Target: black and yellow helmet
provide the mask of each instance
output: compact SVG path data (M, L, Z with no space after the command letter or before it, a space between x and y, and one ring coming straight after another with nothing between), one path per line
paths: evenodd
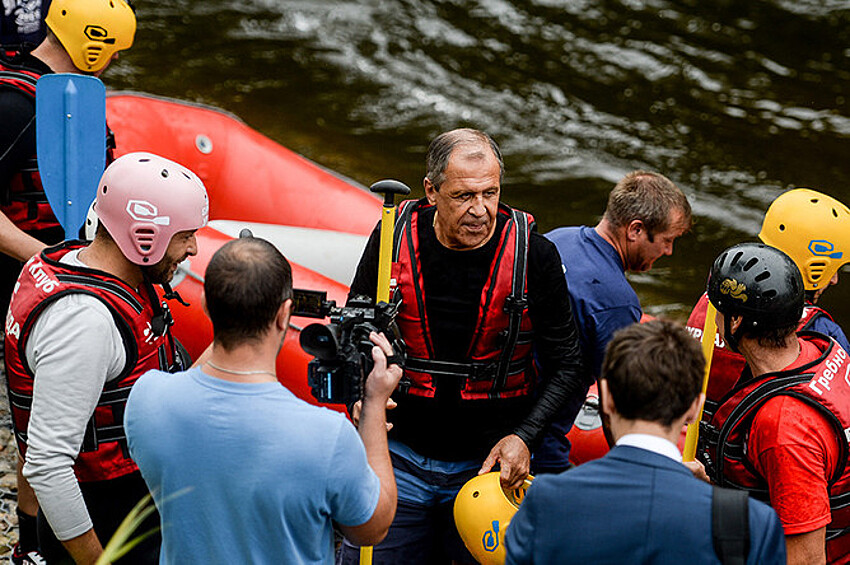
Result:
M729 248L719 255L712 266L707 286L708 297L717 310L725 316L743 316L742 329L773 329L785 327L800 320L805 300L804 287L800 272L793 260L783 251L761 243L742 243Z

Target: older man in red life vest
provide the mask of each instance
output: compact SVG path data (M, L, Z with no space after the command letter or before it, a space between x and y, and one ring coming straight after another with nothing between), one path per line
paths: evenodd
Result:
M707 292L717 311L717 329L729 348L743 356L747 364L736 387L725 397L708 423L702 422L700 457L711 480L722 486L746 489L754 496L768 500L779 516L785 532L789 564L850 563L850 507L843 501L850 496L847 431L850 427L850 365L847 352L832 338L815 332L796 332L804 305L804 283L798 268L787 254L765 244L747 243L730 247L717 258L711 270Z
M530 456L552 418L567 400L583 397L589 383L581 368L578 338L556 247L535 231L531 216L500 203L503 164L498 146L486 133L462 128L441 134L430 143L426 159L425 198L400 204L394 243L393 273L401 303L397 319L406 348L405 380L393 397L399 405L388 415L393 423L389 446L398 487L398 510L387 538L373 550L375 564L473 562L455 530L452 515L453 499L465 481L499 464L502 486L516 489L529 473ZM368 242L351 287L351 294L373 296L376 292L379 234L377 228ZM360 556L349 542L344 543L342 563L356 563ZM532 346L536 347L538 366L533 361Z

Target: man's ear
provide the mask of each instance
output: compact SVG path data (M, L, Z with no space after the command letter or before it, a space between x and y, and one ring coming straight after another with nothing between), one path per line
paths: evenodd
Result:
M728 327L729 331L733 334L739 329L743 321L743 317L739 315L735 316L730 316L726 317L726 323L728 323Z
M684 424L689 424L697 422L700 414L700 410L705 400L706 396L704 393L700 393L685 413L685 417Z
M636 241L638 238L646 229L642 221L637 219L630 221L626 228L626 236L629 241Z
M205 296L205 293L202 289L200 298L203 311L208 318L210 317Z
M293 302L291 298L284 301L279 308L275 321L278 329L285 332L289 325L291 314L292 304Z
M436 198L437 189L428 177L424 177L423 182L423 186L425 191L425 195L428 201L431 205L435 204Z
M600 378L598 381L598 389L600 401L600 407L605 414L610 415L616 412L616 409L613 398L608 387L607 379Z

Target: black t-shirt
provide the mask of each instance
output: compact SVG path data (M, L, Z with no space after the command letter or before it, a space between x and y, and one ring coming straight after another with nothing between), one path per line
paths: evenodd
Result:
M456 378L435 378L435 398L427 398L398 393L393 395L399 406L387 414L394 425L390 436L404 443L422 455L442 460L481 459L504 436L516 432L532 449L541 438L545 427L566 399L572 397L584 397L589 381L581 365L579 344L559 255L554 245L535 231L529 239L528 268L528 289L529 315L533 326L535 351L541 368L541 380L536 396L504 399L464 400L460 396L461 380ZM426 309L435 355L440 360L465 361L477 320L480 298L507 218L499 213L495 233L485 245L477 249L460 251L446 248L437 239L433 227L434 207L420 211L418 224L419 246ZM351 295L374 296L376 291L380 224L370 237L351 286Z

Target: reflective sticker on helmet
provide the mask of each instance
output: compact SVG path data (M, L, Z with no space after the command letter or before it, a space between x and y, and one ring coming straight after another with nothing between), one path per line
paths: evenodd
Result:
M170 216L159 216L157 207L149 202L141 200L129 200L126 209L127 213L134 219L138 221L152 223L158 225L162 225L166 226L170 225Z
M727 278L720 283L719 290L722 294L728 295L731 297L739 300L743 303L747 301L748 297L746 293L746 285L731 278Z
M499 521L495 519L492 523L492 529L485 532L482 538L482 545L485 551L490 552L494 552L499 546Z
M834 259L841 259L843 256L843 252L834 252L835 248L834 244L827 240L810 240L808 247L809 251L814 255L819 256L825 256Z

